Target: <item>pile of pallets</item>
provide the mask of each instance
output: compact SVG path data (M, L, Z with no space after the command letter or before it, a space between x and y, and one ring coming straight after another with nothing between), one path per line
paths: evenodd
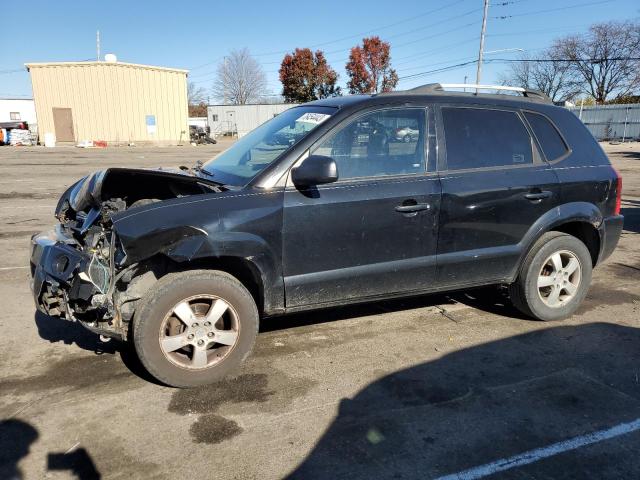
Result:
M32 136L30 131L25 129L13 129L8 132L9 138L9 144L12 146L29 146L33 145L33 141Z

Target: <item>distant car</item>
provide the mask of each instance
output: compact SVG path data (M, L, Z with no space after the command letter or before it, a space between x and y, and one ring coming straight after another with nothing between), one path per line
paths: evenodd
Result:
M75 321L94 332L131 341L143 365L156 378L169 385L185 387L212 383L235 371L252 350L261 318L356 303L491 285L506 286L513 304L527 315L540 320L559 320L570 316L583 302L591 282L592 270L612 253L622 232L621 179L592 135L572 111L554 106L543 93L521 90L525 97L446 92L437 84L402 92L329 98L290 108L252 131L211 161L183 171L111 168L85 176L66 190L54 209L59 225L32 238L31 271L34 300L43 313ZM399 126L412 143L389 145L388 125Z
M401 141L407 143L418 140L419 130L408 127L401 128L395 129L394 136L397 141Z

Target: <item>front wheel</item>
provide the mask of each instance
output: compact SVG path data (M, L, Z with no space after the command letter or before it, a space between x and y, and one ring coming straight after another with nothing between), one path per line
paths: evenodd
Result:
M509 286L510 297L515 306L525 314L544 321L564 319L574 313L586 296L591 281L592 271L592 261L590 253L584 244L576 237L560 232L547 232L535 243L526 257L517 280Z
M257 308L251 295L239 281L227 273L218 271L197 270L169 274L159 280L149 292L135 314L133 328L133 340L136 352L142 364L155 378L168 385L178 387L190 387L212 383L221 379L239 366L252 349L257 334L259 321Z

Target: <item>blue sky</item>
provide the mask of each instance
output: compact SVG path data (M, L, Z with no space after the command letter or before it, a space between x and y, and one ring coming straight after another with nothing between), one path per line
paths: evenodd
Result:
M310 2L300 1L244 1L218 2L120 1L100 2L89 0L83 2L30 0L27 9L18 2L6 2L2 9L0 32L0 96L31 96L29 74L21 68L25 62L92 60L96 54L95 37L97 28L101 33L103 53L114 52L121 61L191 69L189 79L208 89L212 82L217 62L232 49L247 47L265 69L271 93L281 93L277 70L284 54L299 46L323 49L330 63L340 75L339 82L343 86L347 80L344 68L349 50L365 36L376 34L391 43L392 63L401 78L400 89L432 82L463 82L465 75L474 82L476 66L472 65L418 77L402 78L407 76L473 60L477 57L483 0L408 0L378 3L366 0ZM534 54L558 36L584 31L590 24L598 21L636 19L640 16L640 4L635 0L493 0L489 12L486 51L511 48L524 49ZM495 82L505 64L485 64L482 82ZM489 54L486 58L516 58L518 52Z

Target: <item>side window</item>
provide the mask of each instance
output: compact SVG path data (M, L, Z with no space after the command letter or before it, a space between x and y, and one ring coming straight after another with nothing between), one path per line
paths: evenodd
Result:
M530 112L525 112L525 116L531 127L540 145L547 160L551 161L556 159L563 155L568 151L568 147L555 127L549 120L542 115Z
M515 112L485 109L444 107L442 113L447 155L447 166L449 170L489 167L521 165L533 163L532 147L531 138L520 118Z
M409 108L405 109L392 109L376 111L359 117L337 132L310 153L329 156L337 162L339 180L354 178L421 173L425 171L424 147L425 109L419 108Z

